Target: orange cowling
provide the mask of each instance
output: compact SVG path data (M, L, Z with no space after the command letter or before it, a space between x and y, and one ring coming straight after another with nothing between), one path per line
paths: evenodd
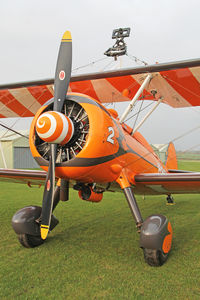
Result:
M84 200L94 202L99 202L101 201L103 197L103 193L97 193L93 191L91 187L88 187L88 193L86 193L82 190L79 190L78 194L81 199Z
M99 103L86 95L73 93L66 97L66 112L69 107L68 116L73 117L76 125L76 120L82 123L78 129L75 125L75 131L74 138L69 144L68 157L66 152L67 144L63 148L63 150L60 145L59 151L63 151L59 157L60 161L56 162L55 175L58 178L62 178L68 180L73 180L79 183L85 184L102 183L100 184L111 183L118 179L123 169L127 177L127 180L133 184L134 180L133 175L141 173L154 173L158 172L160 168L167 172L167 168L157 159L149 145L139 133L135 133L132 137L124 124L123 128L118 120L111 116L110 112ZM48 170L49 161L48 160L48 149L49 145L44 144L44 149L40 148L40 141L36 135L35 126L38 118L42 112L52 110L52 101L45 105L37 113L32 123L30 133L30 148L33 156L44 171ZM98 195L91 191L91 194L85 200L97 202L102 199L102 194ZM71 116L71 111L74 106L75 114ZM79 132L84 135L84 137L79 136ZM81 192L81 198L84 198ZM73 151L73 145L75 150Z
M55 173L56 177L75 180L79 182L91 183L98 182L113 182L118 176L118 174L114 173L110 165L115 164L115 155L120 149L118 138L119 138L119 131L117 126L110 114L105 108L91 98L84 95L70 94L67 100L72 103L77 103L85 114L83 117L83 126L85 121L84 116L86 115L89 121L89 127L86 131L84 139L72 141L72 143L78 144L78 151L71 152L71 144L69 148L71 156L64 161L56 164ZM46 171L48 170L48 160L40 154L36 144L38 142L35 129L37 120L44 110L46 111L51 110L51 102L46 106L45 106L39 110L32 123L30 133L30 148L33 156L41 167ZM76 130L75 135L78 134Z

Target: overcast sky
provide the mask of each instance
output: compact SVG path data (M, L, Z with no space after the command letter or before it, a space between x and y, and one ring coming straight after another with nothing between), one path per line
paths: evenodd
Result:
M199 14L200 10L200 0L194 0L109 0L82 0L66 1L62 0L33 0L5 0L1 1L0 20L1 45L0 50L0 84L14 82L52 78L54 75L60 40L64 31L68 29L72 32L73 44L73 68L86 64L97 59L103 58L103 52L112 45L111 35L114 28L125 27L131 27L131 35L127 42L129 53L151 64L157 62L163 62L196 58L200 57L200 40L199 36L200 24ZM141 130L141 131L150 143L164 143L194 127L199 126L200 112L196 109L172 109L163 103ZM200 129L196 131L184 140L176 144L177 148L187 149L200 142ZM95 71L93 67L90 71Z

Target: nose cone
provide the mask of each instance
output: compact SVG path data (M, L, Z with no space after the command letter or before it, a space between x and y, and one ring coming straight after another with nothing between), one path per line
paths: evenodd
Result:
M55 111L48 111L50 112L43 113L38 119L36 123L36 131L39 137L46 142L51 143L59 144L63 145L68 143L72 137L74 132L74 127L73 123L70 118L59 112Z

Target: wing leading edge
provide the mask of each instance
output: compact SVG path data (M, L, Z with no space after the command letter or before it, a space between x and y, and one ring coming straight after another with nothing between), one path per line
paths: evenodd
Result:
M135 176L135 180L136 184L135 188L137 193L142 194L183 194L200 193L200 173L184 172L186 173L173 173L161 174L155 173L143 174L139 174ZM0 181L4 181L8 182L28 184L29 186L36 185L44 185L46 178L46 172L37 170L29 170L7 169L0 169Z
M200 172L198 173L187 172L185 173L178 173L156 174L140 174L135 176L136 188L137 190L138 188L139 193L150 194L183 194L200 193Z
M42 185L45 183L46 177L46 173L45 171L35 170L29 170L11 169L0 169L0 181L28 184L29 186L34 185Z
M173 107L200 106L200 59L194 59L185 61L167 63L110 71L72 76L68 92L72 92L83 93L94 98L103 103L128 101L133 98L148 73L153 73L153 78L148 86L143 92L142 99L147 100L157 100L161 97L164 98L163 102ZM53 97L53 79L44 80L3 85L0 85L0 118L11 117L30 117L35 115L40 106Z

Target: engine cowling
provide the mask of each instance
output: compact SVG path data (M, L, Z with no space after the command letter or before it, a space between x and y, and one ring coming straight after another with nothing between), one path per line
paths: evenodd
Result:
M115 158L115 154L119 151L120 146L118 141L119 135L119 131L115 121L111 115L102 105L91 98L81 94L74 94L67 96L63 106L62 114L69 124L71 122L73 135L65 142L59 141L57 148L56 168L55 171L56 176L60 178L71 179L84 182L109 182L114 181L119 174L121 168L118 172L113 171L109 164L110 161ZM54 136L50 141L40 135L37 125L42 120L42 116L46 116L51 113L53 105L53 101L51 100L39 110L34 119L31 126L30 137L30 146L32 154L36 161L44 170L48 170L50 147L50 143L54 142L58 142L57 137Z

